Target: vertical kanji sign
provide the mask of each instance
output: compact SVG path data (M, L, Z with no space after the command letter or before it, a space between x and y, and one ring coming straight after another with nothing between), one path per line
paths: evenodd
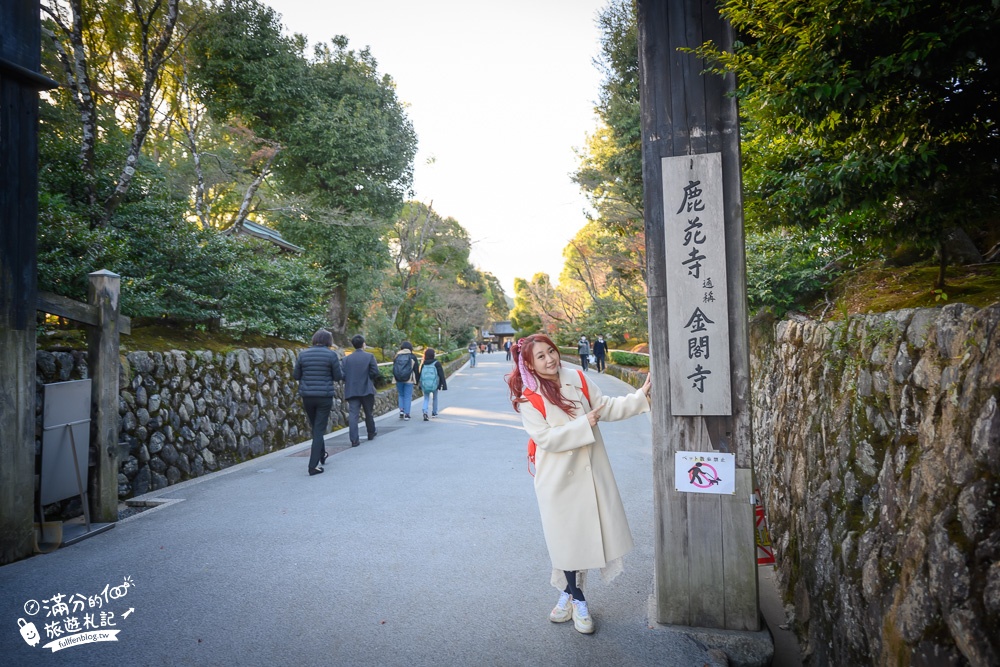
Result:
M666 264L668 344L669 348L671 411L674 416L732 415L726 259L721 152L662 158L663 197Z

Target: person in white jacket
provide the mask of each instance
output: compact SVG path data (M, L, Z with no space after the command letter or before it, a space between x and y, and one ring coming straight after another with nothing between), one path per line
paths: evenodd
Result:
M534 334L518 341L512 348L514 369L507 379L513 408L520 413L525 430L537 446L534 484L546 543L552 564L551 584L562 592L549 617L554 623L573 620L577 631L592 633L595 628L583 591L587 569L600 569L608 582L622 571L622 558L634 545L623 506L598 425L599 421L621 420L649 411L648 397L651 385L648 377L641 389L622 397L605 397L596 384L586 382L581 373L563 368L558 348L546 335ZM539 395L543 410L537 409ZM533 400L525 397L537 393Z

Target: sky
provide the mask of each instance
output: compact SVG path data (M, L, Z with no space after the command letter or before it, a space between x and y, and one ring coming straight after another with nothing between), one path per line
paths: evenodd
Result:
M472 242L471 260L482 270L494 274L511 298L515 277L528 278L539 272L548 273L555 283L563 266L562 250L586 221L587 201L569 176L580 163L573 149L581 149L598 121L593 112L602 78L594 63L600 47L596 16L607 0L508 0L504 3L463 0L263 0L277 11L288 31L307 35L311 45L344 34L353 50L369 46L381 74L391 75L420 141L414 167L414 198L457 220L469 232Z

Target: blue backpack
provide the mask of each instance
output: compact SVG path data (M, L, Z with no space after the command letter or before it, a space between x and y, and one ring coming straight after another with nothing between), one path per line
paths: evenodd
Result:
M439 386L439 379L437 369L433 363L425 363L420 374L420 385L423 392L427 393L432 392L437 390Z

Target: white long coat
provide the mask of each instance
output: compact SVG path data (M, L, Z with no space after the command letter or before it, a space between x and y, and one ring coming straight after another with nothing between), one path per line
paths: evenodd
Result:
M599 428L590 426L585 414L601 403L605 406L599 416L602 421L621 420L649 411L649 402L641 390L622 397L605 397L596 384L588 382L590 401L583 395L579 372L560 368L559 379L563 396L584 406L575 411L577 416L571 417L543 397L546 413L545 417L529 402L519 404L524 429L537 445L535 487L543 530L553 569L552 584L561 589L566 585L562 571L585 571L589 569L602 569L615 562L631 550L634 545L618 489Z

